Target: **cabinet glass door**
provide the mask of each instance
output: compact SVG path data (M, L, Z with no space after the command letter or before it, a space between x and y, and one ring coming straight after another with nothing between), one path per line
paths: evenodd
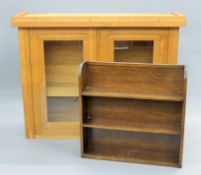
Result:
M79 115L78 92L78 72L79 66L83 59L83 41L46 41L44 47L45 45L45 56L46 78L46 84L48 117L48 122L79 122Z
M154 43L153 41L115 41L114 44L114 61L117 62L125 62L142 63L153 63L153 59Z
M101 40L100 45L100 53L99 57L101 61L127 62L136 63L150 63L159 64L166 63L168 55L167 56L168 44L168 31L161 29L142 29L136 28L134 29L100 29L100 36Z
M31 53L33 84L33 89L35 129L36 135L37 137L64 138L75 138L79 137L80 129L80 115L78 98L79 94L78 77L79 66L83 59L92 60L95 54L93 49L94 45L93 40L91 40L91 31L87 29L78 30L68 29L54 29L50 30L38 29L33 29L31 32L31 38L30 43L32 55Z

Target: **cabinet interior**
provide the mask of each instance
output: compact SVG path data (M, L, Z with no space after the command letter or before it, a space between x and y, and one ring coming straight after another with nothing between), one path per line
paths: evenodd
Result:
M45 60L46 82L47 101L48 121L51 122L79 122L79 107L77 97L78 99L78 72L79 66L83 59L83 45L82 41L44 41Z
M114 44L114 61L117 62L124 62L141 63L153 63L153 59L154 43L153 41L115 41Z
M79 122L80 118L79 111L79 102L77 97L49 97L47 98L48 108L48 121L51 122Z

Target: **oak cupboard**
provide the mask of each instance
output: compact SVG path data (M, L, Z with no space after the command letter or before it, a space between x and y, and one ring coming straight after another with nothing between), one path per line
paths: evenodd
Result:
M103 159L143 163L169 166L182 167L183 142L184 134L185 107L186 91L186 82L185 67L181 65L163 65L141 64L116 63L84 62L81 68L80 75L80 83L81 121L81 156L89 158Z
M18 28L21 63L21 68L23 92L26 133L27 138L78 138L80 135L80 123L78 99L78 82L77 73L79 65L83 60L94 61L105 61L143 63L155 63L153 64L163 63L176 64L177 62L179 27L185 26L186 20L184 16L178 13L164 14L30 14L26 12L21 13L12 17L12 25Z

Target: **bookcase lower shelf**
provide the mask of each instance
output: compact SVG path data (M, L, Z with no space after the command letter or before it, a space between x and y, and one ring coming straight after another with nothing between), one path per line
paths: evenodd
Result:
M92 158L111 160L123 161L127 162L146 163L150 163L159 165L174 166L178 166L178 160L179 140L180 136L166 135L141 133L137 132L112 130L92 128L84 128L84 134L86 138L84 141L86 145L84 149L83 157Z
M93 119L88 119L87 122L83 123L83 127L90 128L111 129L110 130L130 131L136 132L151 133L160 134L179 135L180 133L180 127L178 126L170 126L163 124L149 124L141 122L135 123L134 122L128 123L123 121L121 122L116 121L112 120L96 119L91 118Z

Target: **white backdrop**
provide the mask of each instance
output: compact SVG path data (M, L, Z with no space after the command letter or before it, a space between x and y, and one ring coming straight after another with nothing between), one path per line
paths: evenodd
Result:
M186 1L158 0L92 0L45 0L41 1L37 0L0 0L0 141L0 174L46 174L102 174L106 175L113 174L121 175L124 174L128 175L132 174L145 175L167 174L182 175L197 174L201 172L201 135L201 75L200 71L201 65L201 17L200 13L201 9L201 1L197 0ZM17 30L12 28L10 18L20 11L37 12L80 12L93 13L132 12L136 13L163 12L170 12L177 11L187 15L187 28L181 28L180 35L179 58L179 64L183 64L187 65L188 75L188 83L186 121L183 168L181 169L118 162L90 160L91 159L81 159L79 153L79 140L26 140L24 137L23 112L21 94L21 87L19 57L18 40Z

